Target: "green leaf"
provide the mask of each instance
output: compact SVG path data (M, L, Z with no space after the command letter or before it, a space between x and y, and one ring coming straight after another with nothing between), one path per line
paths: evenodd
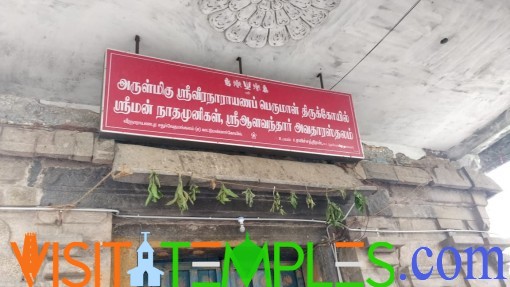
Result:
M341 226L341 222L344 218L344 213L336 203L332 201L326 196L327 198L326 220L327 224L331 225L336 227Z
M354 195L354 199L355 207L358 211L363 213L365 210L366 204L366 200L365 196L358 191L355 191Z
M175 192L174 199L168 202L166 205L172 205L176 203L182 214L186 210L190 209L188 207L187 201L188 203L189 198L188 194L184 191L181 174L179 174L178 184Z
M158 176L154 171L153 175L154 173L154 178L155 182L158 187L161 187L160 181Z
M163 195L161 191L160 192L160 187L158 175L153 171L149 174L148 178L149 182L147 189L148 193L148 196L145 203L146 207L150 202L152 202L156 203L159 199L161 199Z
M296 209L298 204L298 198L295 192L291 192L289 199L289 201L291 205L294 208L292 209Z
M224 204L231 201L231 198L238 198L237 194L236 194L232 191L230 189L226 188L224 184L222 184L220 189L216 197L216 198L220 203Z
M278 192L275 191L275 187L273 190L273 202L270 212L278 212L282 215L284 215L286 214L281 203L281 198Z
M245 195L246 204L251 208L253 205L253 200L255 196L255 194L250 190L252 189L248 188L246 190L241 193Z
M189 197L189 200L191 204L194 204L195 200L196 202L197 194L200 193L199 187L196 185L191 185L188 193Z
M313 209L314 208L316 204L313 199L310 193L307 192L306 203L309 209Z
M178 199L177 197L174 197L174 199L166 203L166 205L172 205L176 203Z
M146 200L145 205L146 207L152 199L152 195L150 194L149 194Z

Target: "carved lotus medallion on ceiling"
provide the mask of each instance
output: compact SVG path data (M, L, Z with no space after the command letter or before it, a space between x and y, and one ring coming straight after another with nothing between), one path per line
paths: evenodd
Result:
M276 47L285 45L290 39L295 40L300 40L309 34L312 29L324 22L330 11L337 7L341 0L200 0L199 5L202 12L207 15L210 24L216 31L223 32L228 40L236 43L245 42L247 46L254 48L260 48L268 44Z

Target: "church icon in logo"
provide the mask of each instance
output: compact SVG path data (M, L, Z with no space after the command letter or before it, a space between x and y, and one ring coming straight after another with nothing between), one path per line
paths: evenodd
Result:
M144 240L137 250L138 262L137 267L132 269L127 272L130 276L130 285L134 287L145 286L152 286L161 287L161 276L165 273L158 269L153 266L153 261L154 249L150 245L147 240L148 235L151 232L141 232L144 236ZM147 281L144 283L145 274L147 274Z

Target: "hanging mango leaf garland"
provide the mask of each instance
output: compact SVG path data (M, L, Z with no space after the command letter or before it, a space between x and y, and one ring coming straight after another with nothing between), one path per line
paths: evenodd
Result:
M246 190L241 193L245 195L246 204L251 208L253 205L253 200L255 196L255 194L250 190L252 189L248 188Z
M176 203L181 212L182 213L187 210L189 209L187 203L190 199L190 197L188 193L184 191L181 175L179 173L178 183L173 200L169 201L166 205L172 205Z
M289 201L291 205L294 208L292 209L296 209L298 204L298 198L295 192L291 192L290 196L289 197Z
M190 203L194 205L195 200L196 202L197 194L200 193L199 187L197 185L193 184L194 185L191 185L188 193L189 197L189 199Z
M275 192L275 187L273 190L273 202L270 212L278 212L282 215L284 215L286 214L281 203L281 198L278 192Z
M216 197L216 198L220 203L224 204L231 201L232 198L238 198L238 195L236 194L231 190L225 187L224 184L222 184L220 189Z
M149 175L148 180L149 178L149 182L147 190L148 190L148 196L145 203L146 207L151 201L155 203L160 199L163 195L160 190L161 187L160 182L158 176L156 172L152 171Z
M365 211L366 203L367 205L366 199L364 195L358 191L355 191L354 195L354 199L355 207L358 211L363 213Z
M326 223L333 226L338 227L341 225L341 221L342 221L344 217L344 213L336 203L330 200L328 196L326 195L327 200L326 219Z
M313 199L310 193L307 192L306 201L306 203L309 209L313 209L314 208L316 204Z

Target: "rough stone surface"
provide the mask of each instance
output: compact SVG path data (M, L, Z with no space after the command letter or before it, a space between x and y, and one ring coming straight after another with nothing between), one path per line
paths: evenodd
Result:
M40 173L42 169L41 159L35 159L30 167L27 178L26 179L27 186L32 187L34 187L36 184L39 178Z
M388 190L384 189L382 189L373 195L369 197L369 199L367 203L368 207L367 207L370 215L375 216L379 215L382 216L392 216L392 213L390 208L389 207L390 205L393 201L390 197Z
M473 208L467 207L452 206L438 205L434 205L430 207L434 210L434 218L452 219L467 220L478 220L476 213Z
M62 130L58 130L53 132L49 131L41 131L41 135L39 136L37 141L35 150L36 156L55 158L70 159L73 155L75 147L75 140L74 136L75 132Z
M72 253L73 256L79 256L79 261L90 263L88 266L92 267L94 259L94 251L91 245L94 242L111 242L112 222L111 214L104 215L103 220L92 223L77 222L64 222L58 225L58 211L38 211L8 212L2 211L0 214L0 234L5 235L7 233L8 237L0 236L2 246L7 246L6 237L8 241L15 242L21 247L24 241L25 234L29 232L36 232L38 242L58 242L61 244L59 254L61 255L62 249L66 244L75 241L89 243L89 250L84 252ZM5 248L5 252L0 253L0 269L2 272L2 286L19 286L17 285L7 285L4 283L17 282L23 283L19 287L27 285L21 281L23 276L16 259L11 248ZM110 286L111 262L110 248L102 248L100 257L101 279L101 286ZM38 283L34 286L52 286L51 278L52 259L51 255L53 251L51 249L50 255L45 258L36 281ZM62 258L60 258L60 272L75 281L83 275L79 268L68 266ZM47 218L53 218L52 222L41 221L40 218ZM66 215L71 214L75 211L65 211ZM94 274L92 271L92 283L94 279Z
M87 132L80 132L64 130L57 130L53 132L47 131L39 131L40 135L38 138L35 150L36 156L39 156L53 158L70 159L78 161L91 161L94 141L94 137L93 133Z
M459 206L473 206L473 200L470 193L463 190L450 189L441 187L421 186L392 185L390 189L392 198L402 203L417 204L422 204L437 205L438 203L451 204L456 204Z
M480 158L478 154L467 154L460 159L456 161L457 164L462 167L467 167L472 169L478 171L481 169L481 162Z
M2 133L0 137L0 153L5 155L16 156L30 157L34 156L35 151L35 147L37 140L40 135L45 133L45 131L40 131L28 129L19 128L11 127L5 127L2 129Z
M20 282L21 276L21 271L19 267L19 264L15 256L8 250L12 250L10 248L6 248L9 246L11 239L11 233L9 224L3 220L0 219L0 245L5 247L6 250L0 254L0 271L2 275L2 282ZM22 287L20 283L20 287Z
M472 191L471 194L473 200L476 205L483 206L487 206L488 204L487 198L487 194L486 192L478 191Z
M393 182L397 182L398 180L397 176L394 169L393 165L377 163L366 161L362 161L361 163L364 168L367 179L379 180L384 181Z
M169 150L122 144L117 144L113 166L114 173L125 173L129 175L117 177L117 181L136 183L147 183L147 177L151 171L155 171L160 177L162 185L177 186L178 175L181 174L186 182L191 178L192 182L202 186L209 186L212 179L230 182L247 183L256 186L255 190L264 190L269 191L275 188L289 188L300 189L303 194L306 188L334 189L343 188L353 188L362 186L361 182L353 176L347 173L341 168L333 165L269 159L244 156L234 156L217 153Z
M75 148L73 154L72 159L78 161L90 162L93 156L94 140L94 134L89 132L80 132L75 134Z
M402 153L397 153L395 156L395 163L398 165L408 166L412 165L415 161L404 154Z
M11 206L35 206L39 205L41 194L40 189L31 187L21 186L4 185L0 185L0 191L1 195L0 199L0 205Z
M451 246L459 249L463 249L471 247L475 247L484 246L484 241L482 237L478 235L474 234L468 235L464 235L454 234L449 237L441 243L444 247L449 246Z
M464 230L467 228L462 220L453 219L449 219L439 218L437 220L440 228L442 229L449 230L455 229L456 230Z
M411 209L408 204L394 204L389 207L391 212L392 216L396 217L411 218L435 218L435 213L433 207L428 205L414 205Z
M91 111L80 109L74 109L45 105L34 99L30 98L0 94L0 101L3 105L0 105L0 123L5 124L24 125L31 126L60 127L82 129L96 131L99 126L99 114Z
M487 244L492 247L499 247L502 249L509 248L510 246L510 240L507 238L489 237L486 239Z
M13 157L8 157L0 156L0 184L15 184L24 181L31 164L31 160L17 158Z
M40 129L17 127L10 126L2 128L2 133L0 137L0 153L11 156L30 157L35 157L33 156L91 162L94 145L94 134L90 132L84 132L65 130L57 130L53 131Z
M115 148L115 141L113 140L108 139L96 138L94 144L94 146L92 162L98 164L111 164L113 163Z
M382 163L386 163L390 164L393 163L394 154L392 150L386 147L381 147L364 144L363 143L363 148L365 159L374 162Z
M484 174L476 171L470 168L463 168L463 169L473 186L473 190L481 191L485 191L488 192L493 195L502 191L501 187L500 187L490 178Z
M457 170L453 168L437 167L433 169L433 186L439 186L458 189L469 189L472 187L468 179L461 173Z
M422 158L418 160L413 162L413 166L426 169L431 169L436 167L451 168L453 165L451 161L447 159L438 157L434 157L429 155Z
M406 245L406 238L402 237L392 236L368 236L362 239L365 244L366 248L378 242L391 242L391 243L394 247L393 249L381 248L376 249L374 253L393 253L399 248L405 245Z
M426 185L432 180L430 175L425 171L421 169L417 168L400 166L394 166L394 170L396 174L398 180L400 184L419 185Z
M476 206L475 211L476 209L476 215L475 219L483 223L483 228L484 230L488 230L490 227L490 219L485 207L483 206Z

